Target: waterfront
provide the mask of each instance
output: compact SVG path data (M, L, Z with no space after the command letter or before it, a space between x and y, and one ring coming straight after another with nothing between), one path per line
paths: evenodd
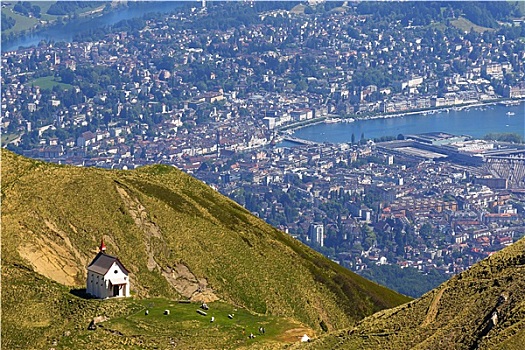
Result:
M409 115L387 118L381 118L362 120L357 120L351 123L322 123L302 128L295 131L292 136L302 139L318 142L343 143L350 142L353 133L356 141L360 140L362 133L366 139L379 138L385 136L392 136L439 131L462 135L468 135L473 137L480 138L490 133L516 133L525 138L525 101L520 104L513 106L492 105L458 110L448 109L448 112L442 111L425 114ZM295 145L289 142L284 142L280 145L288 146ZM507 112L515 113L509 116Z
M68 42L72 42L75 36L93 29L115 24L121 21L141 17L148 13L154 12L159 13L171 13L181 6L179 2L158 2L153 5L145 3L143 4L136 4L131 7L124 7L112 10L111 12L93 18L85 19L80 18L69 22L61 26L50 26L38 31L10 41L3 42L1 50L5 52L15 50L21 47L37 46L42 40L47 41L51 40L57 42L63 41Z

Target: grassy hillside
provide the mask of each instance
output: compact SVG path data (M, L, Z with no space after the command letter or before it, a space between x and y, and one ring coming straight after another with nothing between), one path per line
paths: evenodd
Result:
M377 311L404 303L409 299L352 273L253 216L241 207L193 178L169 166L151 166L132 171L110 171L92 168L68 167L34 161L2 150L1 168L2 180L2 346L22 348L29 339L40 347L49 347L53 339L64 336L64 332L72 332L77 346L93 335L86 335L86 322L100 314L130 322L129 317L143 309L139 301L157 297L165 300L220 301L251 314L289 320L289 324L300 324L318 334L325 325L331 330L352 326L357 321ZM96 254L98 244L103 236L110 254L117 255L130 272L134 298L126 301L94 301L78 297L84 284L86 266ZM112 329L115 347L140 343L136 327L119 326L128 332ZM112 303L119 303L118 311L111 309ZM158 330L150 328L148 332L155 334Z
M310 344L309 348L320 349L354 349L509 349L522 349L525 338L525 239L520 241L474 266L469 270L455 277L419 299L393 309L379 312L361 321L356 327L343 331L337 331Z
M482 33L486 31L493 31L496 29L479 26L473 23L467 19L463 17L459 17L459 18L452 20L450 23L455 27L466 32L470 32L472 29L478 33Z

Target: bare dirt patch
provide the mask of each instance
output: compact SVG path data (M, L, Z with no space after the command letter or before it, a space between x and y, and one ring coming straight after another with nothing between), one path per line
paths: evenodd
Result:
M162 235L158 226L148 218L148 214L145 207L136 199L132 199L128 193L121 187L117 186L117 191L126 205L129 213L138 228L139 227L144 233L144 242L146 247L146 251L148 256L147 267L149 271L153 271L155 269L160 267L155 260L151 242L152 237L162 239Z
M33 267L36 272L41 274L48 278L64 285L73 286L77 285L76 277L84 272L79 270L78 264L75 260L75 256L65 247L56 243L45 237L37 237L34 242L28 242L24 245L19 247L18 251L21 257L27 260Z
M181 295L193 301L206 302L212 302L220 299L214 294L212 289L208 287L208 281L204 278L198 278L190 271L188 267L183 264L177 264L172 268L165 269L161 272L166 279L177 291Z
M72 244L67 234L62 231L53 223L48 220L44 220L45 223L47 227L57 234L64 242L71 252L72 252L76 259L84 264L87 262L86 260ZM73 225L70 224L70 227L75 230L74 231L76 234L76 230Z
M304 334L308 335L310 338L314 338L314 333L312 329L304 327L296 327L298 328L293 328L286 331L281 335L276 338L278 341L290 343L299 342Z

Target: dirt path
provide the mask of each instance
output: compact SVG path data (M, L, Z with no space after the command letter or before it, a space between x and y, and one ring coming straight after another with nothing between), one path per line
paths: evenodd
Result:
M434 298L427 312L427 315L421 326L424 327L428 325L434 321L437 315L438 311L438 306L441 298L443 294L447 288L442 288L437 294Z

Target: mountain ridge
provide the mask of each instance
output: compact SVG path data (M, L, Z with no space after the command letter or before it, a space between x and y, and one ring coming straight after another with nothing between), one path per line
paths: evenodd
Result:
M525 240L521 239L515 243L476 264L466 271L453 277L448 281L418 299L391 309L381 311L360 321L355 327L340 331L336 331L313 342L308 348L319 349L329 348L334 349L356 348L363 349L434 349L438 348L455 349L522 349L525 338Z

